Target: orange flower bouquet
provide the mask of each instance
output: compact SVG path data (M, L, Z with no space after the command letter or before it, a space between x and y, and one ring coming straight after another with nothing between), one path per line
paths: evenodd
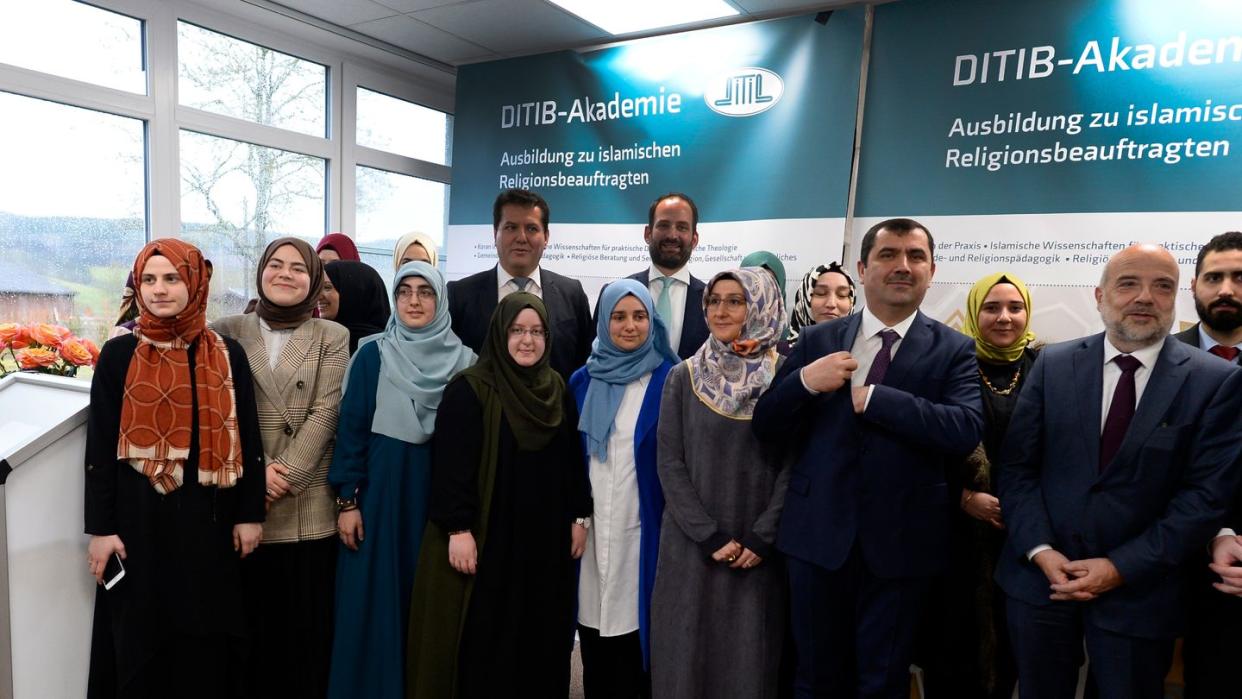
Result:
M69 329L56 325L41 323L23 326L16 323L0 323L0 376L16 371L27 371L65 376L74 376L80 366L95 366L99 356L99 348L91 341L74 336Z

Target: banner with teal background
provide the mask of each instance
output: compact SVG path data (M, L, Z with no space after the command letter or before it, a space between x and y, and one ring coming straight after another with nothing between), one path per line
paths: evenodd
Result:
M1107 256L1136 240L1167 245L1182 265L1182 286L1188 286L1198 248L1215 233L1242 228L1236 184L1242 170L1242 3L1191 0L1175 3L1152 0L964 0L957 2L906 0L876 7L857 190L855 242L871 223L894 215L923 219L936 237L938 268L928 306L934 315L958 322L967 287L987 272L1007 270L1033 286L1034 328L1048 339L1075 336L1099 328L1092 292ZM1194 319L1188 291L1178 307L1183 320Z
M716 28L636 41L589 52L563 52L461 67L458 78L447 269L450 279L493 266L491 206L496 195L506 187L531 188L547 198L551 212L550 241L543 262L549 269L581 278L589 288L642 269L649 261L641 236L650 203L660 194L681 190L695 198L700 210L700 242L690 266L700 278L733 265L750 250L768 249L782 256L795 283L805 268L840 257L854 136L864 15L862 9L833 12L825 25L808 16Z

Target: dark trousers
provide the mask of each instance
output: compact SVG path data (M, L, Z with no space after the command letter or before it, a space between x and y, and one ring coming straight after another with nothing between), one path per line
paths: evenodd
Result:
M923 586L921 579L880 579L869 570L859 549L855 547L841 568L833 572L794 558L787 558L791 597L792 627L796 649L795 696L801 699L824 697L857 697L861 699L908 699L910 683L909 669Z
M1242 695L1242 680L1238 676L1239 665L1242 661L1242 599L1222 593L1211 587L1211 582L1218 579L1208 568L1204 560L1201 571L1191 571L1190 579L1194 581L1189 596L1188 618L1183 648L1185 691L1185 699L1213 699Z
M1163 681L1172 662L1173 640L1153 640L1121 635L1098 628L1084 620L1084 608L1080 602L1057 602L1042 606L1029 605L1012 598L1007 599L1009 628L1018 666L1020 696L1024 699L1074 699L1080 667L1084 661L1083 644L1091 663L1091 675L1099 699L1164 699Z
M331 536L322 539L292 543L264 543L242 562L243 583L248 597L252 639L246 679L250 696L259 699L315 699L326 696L333 636L334 587L338 538Z
M583 671L583 686L585 699L646 699L651 696L650 677L644 670L642 650L638 631L614 637L602 637L598 630L579 625L578 630Z

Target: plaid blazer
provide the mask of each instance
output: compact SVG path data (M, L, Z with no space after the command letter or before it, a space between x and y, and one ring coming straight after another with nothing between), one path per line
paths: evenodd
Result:
M333 492L327 484L327 473L332 457L341 397L341 385L349 360L349 332L342 326L327 320L311 319L294 329L273 370L260 329L258 315L252 314L225 317L212 324L216 331L237 341L245 350L254 378L257 409L266 461L283 464L288 470L291 493L271 504L264 526L263 542L276 543L320 539L336 533L336 512Z

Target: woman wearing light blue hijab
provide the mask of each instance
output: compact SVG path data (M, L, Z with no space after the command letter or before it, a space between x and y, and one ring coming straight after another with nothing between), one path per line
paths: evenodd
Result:
M596 338L587 364L572 375L569 385L580 410L579 428L587 458L595 511L580 569L577 617L582 656L584 689L587 699L648 696L650 599L655 573L664 500L656 470L656 427L665 378L679 359L669 346L667 329L656 313L647 286L628 278L606 286L599 303Z
M337 570L334 646L328 696L333 697L403 698L406 637L410 595L427 515L427 496L430 474L430 443L441 396L450 379L477 359L452 332L444 279L436 267L418 261L401 265L394 278L393 312L384 332L362 339L347 372L334 453L327 478L337 494L338 532L342 543Z

